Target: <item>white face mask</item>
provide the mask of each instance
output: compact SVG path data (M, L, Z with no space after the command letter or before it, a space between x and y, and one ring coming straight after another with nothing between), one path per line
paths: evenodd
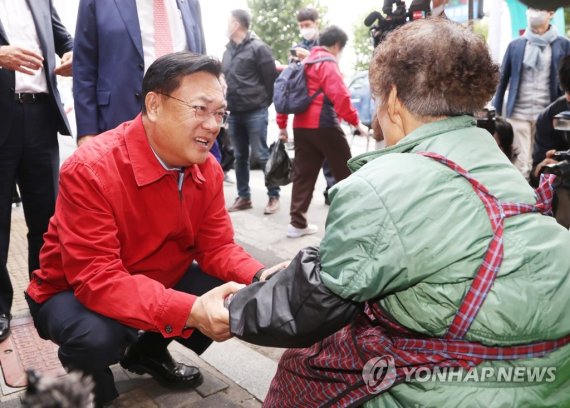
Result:
M317 33L317 32L316 28L302 28L300 31L301 34L305 40L310 41L314 39Z
M539 28L545 26L550 21L550 16L549 12L541 10L531 9L527 9L527 19L528 23L531 28Z
M227 39L231 40L232 35L236 32L235 24L236 26L235 21L236 20L230 19L226 29L225 35Z
M232 36L234 31L233 31L231 27L228 27L226 30L226 31L225 35L228 40L231 40L231 36Z

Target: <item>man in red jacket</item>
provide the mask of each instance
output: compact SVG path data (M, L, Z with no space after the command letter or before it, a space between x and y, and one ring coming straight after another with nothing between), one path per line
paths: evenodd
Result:
M295 151L295 166L290 211L291 220L287 230L287 237L294 238L316 233L318 229L316 225L308 224L306 217L319 171L325 158L330 165L334 177L338 182L351 175L346 163L352 156L343 131L340 127L339 118L356 127L362 135L368 134L368 129L360 122L358 114L350 100L350 94L344 82L337 63L333 58L339 58L348 40L346 33L336 26L329 26L319 36L318 45L312 48L305 62L329 57L331 59L305 65L305 74L309 95L315 95L307 110L294 116L293 127ZM277 122L280 129L280 139L286 141L288 137L287 128L287 115L278 113Z
M214 341L229 339L228 313L223 304L224 298L254 280L263 279L270 271L233 242L233 229L226 209L223 193L223 171L209 151L220 129L227 119L226 105L219 78L222 69L218 60L185 52L162 56L150 66L143 80L143 112L133 120L103 134L81 146L61 169L60 192L40 256L40 269L34 271L26 296L40 337L52 340L60 346L59 357L65 368L80 370L94 377L96 403L103 404L118 396L110 366L120 361L123 367L139 374L148 373L165 385L193 388L203 380L198 368L174 362L166 348L173 338L200 354ZM138 336L139 329L146 332Z

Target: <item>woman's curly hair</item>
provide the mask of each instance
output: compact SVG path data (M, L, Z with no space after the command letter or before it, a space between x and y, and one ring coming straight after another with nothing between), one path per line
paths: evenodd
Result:
M498 79L498 66L493 62L486 44L483 39L466 28L444 18L431 18L412 22L392 31L377 48L370 66L370 80L373 93L381 102L386 101L392 87L396 86L398 98L411 113L419 117L448 116L474 112L482 109L494 94Z

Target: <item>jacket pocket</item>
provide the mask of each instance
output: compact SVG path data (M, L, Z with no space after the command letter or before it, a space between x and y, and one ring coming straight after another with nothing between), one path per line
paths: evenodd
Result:
M110 97L111 95L110 91L97 91L97 104L100 106L105 106L109 105L110 101Z

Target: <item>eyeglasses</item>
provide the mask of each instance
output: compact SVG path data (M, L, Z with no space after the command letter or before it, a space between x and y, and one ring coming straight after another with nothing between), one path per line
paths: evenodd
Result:
M213 116L217 124L221 126L226 124L230 113L229 111L219 110L209 112L206 106L198 105L191 105L183 100L161 92L155 92L167 97L173 99L194 110L195 118L196 119L203 122L207 120L212 116Z

